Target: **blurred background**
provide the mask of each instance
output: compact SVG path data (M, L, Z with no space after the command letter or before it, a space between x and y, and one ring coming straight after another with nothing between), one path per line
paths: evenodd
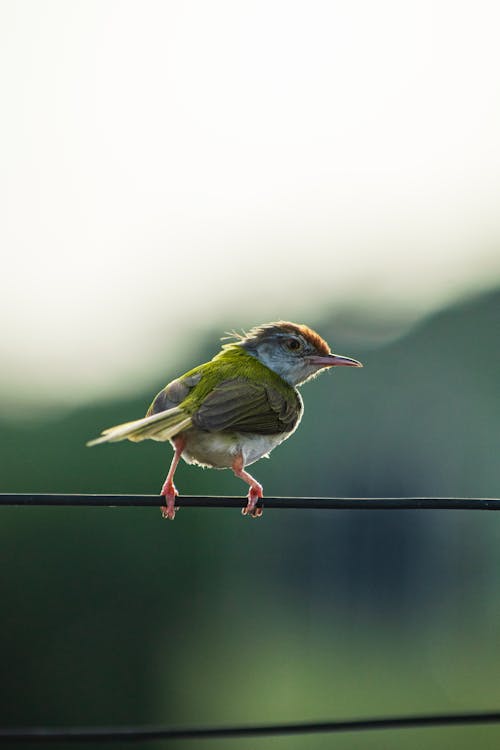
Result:
M383 496L499 496L500 335L500 53L497 37L500 12L495 2L463 2L212 2L4 0L0 7L1 164L0 393L0 492L158 493L170 461L171 447L154 443L84 448L106 426L142 416L154 395L169 380L217 353L222 333L277 318L305 322L320 332L338 353L360 358L366 369L329 372L303 389L306 412L298 433L253 469L268 495ZM498 708L500 701L500 521L494 514L463 512L344 512L266 511L261 522L250 522L234 510L183 510L172 525L157 510L3 508L0 526L0 724L234 724ZM497 748L500 728L473 727L363 734L366 748ZM245 487L230 474L180 466L176 481L182 494L245 494ZM224 748L328 748L332 736L224 741ZM359 737L347 734L335 737L337 748L359 748Z

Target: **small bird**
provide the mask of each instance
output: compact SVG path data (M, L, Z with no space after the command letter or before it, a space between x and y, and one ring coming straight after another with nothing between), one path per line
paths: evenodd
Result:
M303 413L303 401L296 387L315 377L321 370L334 366L363 367L359 361L332 353L327 343L314 331L305 325L279 321L254 327L246 334L231 333L232 341L223 345L220 352L210 361L198 366L171 382L156 395L144 418L107 429L87 446L127 439L136 442L144 440L170 441L174 450L174 456L161 492L166 504L161 507L163 517L173 520L177 509L175 503L178 493L173 481L175 471L181 457L188 463L217 469L229 468L250 487L247 505L241 512L254 518L263 515L258 502L263 496L263 488L246 470L247 466L268 455L272 449L291 436L299 424Z

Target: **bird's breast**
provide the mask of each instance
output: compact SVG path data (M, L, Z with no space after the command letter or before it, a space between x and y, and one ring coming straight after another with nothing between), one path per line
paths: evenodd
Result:
M264 435L248 433L233 433L209 432L195 429L191 429L183 433L186 443L182 456L187 463L193 463L212 468L230 468L236 456L242 454L244 465L249 465L265 456L275 447L285 440L291 433L286 433L271 435Z

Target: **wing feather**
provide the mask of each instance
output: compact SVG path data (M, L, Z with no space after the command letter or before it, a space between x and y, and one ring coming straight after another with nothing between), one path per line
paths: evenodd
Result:
M291 390L289 399L272 386L260 383L254 383L244 377L232 380L224 381L212 390L192 417L193 425L206 431L228 431L249 432L259 434L276 434L292 431L300 418L302 410L300 398L295 391Z

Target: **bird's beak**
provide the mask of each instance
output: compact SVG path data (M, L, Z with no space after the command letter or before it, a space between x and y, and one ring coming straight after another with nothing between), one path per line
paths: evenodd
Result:
M356 367L363 367L363 364L357 360L344 356L333 354L323 356L317 355L308 356L309 363L319 367L345 366Z

